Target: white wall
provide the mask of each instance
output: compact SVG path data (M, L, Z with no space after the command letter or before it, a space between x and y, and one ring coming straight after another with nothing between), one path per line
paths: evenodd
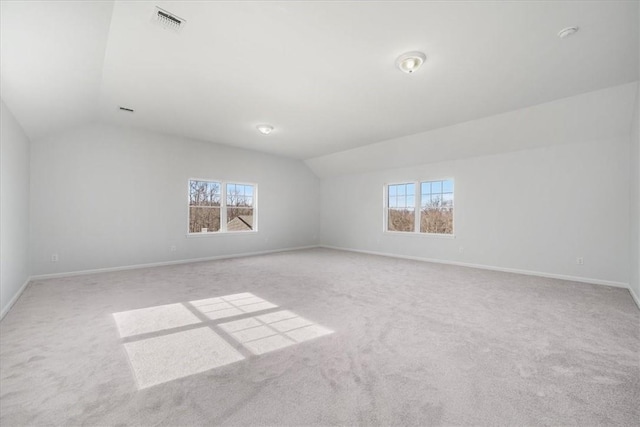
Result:
M302 162L259 153L143 131L137 131L103 125L93 125L32 143L31 178L32 258L33 274L37 275L248 253L317 244L319 228L319 181ZM257 183L259 232L255 233L187 237L187 180L194 177ZM49 261L55 252L59 257L57 264ZM172 244L178 248L176 252L169 251Z
M359 250L564 276L624 286L629 282L629 128L638 85L632 84L434 131L357 150L361 161L355 162L353 150L332 156L333 164L325 159L314 159L308 163L324 177L322 184L321 244ZM390 234L382 231L384 183L449 178L455 179L455 238ZM477 140L477 132L495 139L493 146L522 147L513 125L514 120L526 144L533 143L538 147L497 154L435 162L427 154L431 145L439 147L440 140L451 142L453 151L469 140ZM387 157L386 165L398 166L398 158L414 165L366 171L361 170L373 158L373 164L385 164L378 157L391 146L398 154ZM545 135L544 124L563 130L550 141L537 141L531 135ZM357 173L344 175L349 160ZM593 101L598 99L610 100L599 107ZM584 257L584 265L576 265L576 257ZM422 138L424 146L412 151ZM603 127L591 122L600 118ZM579 125L593 131L586 133ZM622 117L611 117L612 112Z
M630 220L631 224L630 241L630 286L635 295L636 299L640 304L640 223L640 129L640 83L638 88L634 118L631 135L630 176Z
M0 119L1 127L0 144L0 245L0 318L6 314L10 306L14 303L30 275L29 266L29 157L30 143L25 133L6 106L3 101L0 101Z
M407 167L421 164L460 159L540 147L622 136L628 137L632 113L635 103L637 83L627 84L587 93L501 114L373 144L307 160L309 167L321 178L340 175L368 172L384 169Z

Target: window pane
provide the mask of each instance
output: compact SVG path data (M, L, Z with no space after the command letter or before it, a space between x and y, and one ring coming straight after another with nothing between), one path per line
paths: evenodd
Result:
M393 231L410 232L414 231L414 227L415 217L413 209L389 209L388 214L388 230Z
M424 182L422 183L421 184L421 194L425 195L431 193L431 183L429 182Z
M396 186L394 185L390 185L389 187L388 185L388 190L389 196L395 196L396 194Z
M192 206L220 206L220 183L216 182L190 180L189 183L190 190L189 197L190 197L189 204Z
M406 187L406 194L411 196L415 195L415 184L407 184Z
M421 210L420 232L426 233L445 234L453 234L453 209L432 209L430 208Z
M189 233L214 232L219 231L220 227L220 208L212 207L202 207L190 206L189 211Z
M443 196L443 205L446 206L452 206L453 204L453 193L444 193Z
M436 182L431 182L431 185L432 193L441 193L442 191L442 181L434 181Z
M227 231L249 231L253 230L253 209L249 208L227 208Z
M431 199L430 193L421 193L420 199L421 207L424 207L429 205L430 203L430 197ZM421 183L421 187L422 189L422 185Z
M395 196L390 196L389 199L389 207L391 208L395 208L398 206L397 203L397 197Z
M449 180L445 180L444 182L443 180L443 192L453 192L453 181Z
M397 185L397 194L400 196L404 196L406 193L406 186L404 185Z
M237 197L237 193L235 184L227 184L226 187L226 191L227 199L226 203L230 206L234 206L236 203Z
M227 206L236 206L241 207L248 206L246 194L253 194L253 186L249 185L234 184L230 183L227 186ZM252 206L253 201L251 197L250 205Z

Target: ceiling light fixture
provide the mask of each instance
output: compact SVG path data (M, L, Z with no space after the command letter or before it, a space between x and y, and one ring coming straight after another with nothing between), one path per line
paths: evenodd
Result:
M414 72L423 64L426 59L426 55L424 53L416 51L404 53L396 59L396 66L402 71L406 73L410 74Z
M260 133L267 135L273 131L273 126L266 124L259 124L261 125L257 125L256 127Z
M576 33L579 29L579 27L575 26L573 27L569 27L565 28L558 32L558 37L562 38L563 39L568 37Z

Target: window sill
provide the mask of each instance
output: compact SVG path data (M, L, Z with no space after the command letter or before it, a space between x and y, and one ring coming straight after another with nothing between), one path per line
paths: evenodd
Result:
M214 236L218 236L225 235L223 236L234 235L253 235L258 234L257 230L253 231L242 231L228 232L230 231L224 232L217 232L195 233L187 233L186 236L188 238L204 238Z
M456 238L455 234L439 234L431 233L409 232L387 231L386 230L382 233L392 235L398 235L420 237L442 238L445 239L454 239Z

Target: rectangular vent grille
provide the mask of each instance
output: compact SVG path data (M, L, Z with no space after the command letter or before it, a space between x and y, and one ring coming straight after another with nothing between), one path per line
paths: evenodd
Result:
M154 13L153 17L153 21L164 28L172 30L178 32L183 28L186 23L185 20L163 9L156 7Z

